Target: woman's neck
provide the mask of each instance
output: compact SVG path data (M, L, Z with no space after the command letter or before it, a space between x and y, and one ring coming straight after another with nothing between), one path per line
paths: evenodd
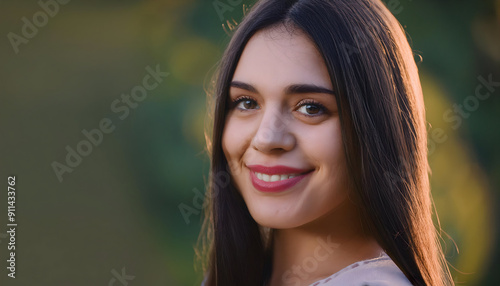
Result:
M309 285L314 282L329 276L354 262L379 256L382 250L375 240L370 236L365 234L362 229L360 217L353 204L349 200L333 211L310 223L293 229L273 229L273 270L269 286L288 285Z

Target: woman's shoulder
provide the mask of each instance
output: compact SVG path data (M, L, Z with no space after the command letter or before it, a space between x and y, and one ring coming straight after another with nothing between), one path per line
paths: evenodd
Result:
M371 259L356 262L348 266L328 277L311 284L310 286L336 286L340 285L345 286L410 286L412 285L408 280L404 274L386 253L382 253L379 257Z

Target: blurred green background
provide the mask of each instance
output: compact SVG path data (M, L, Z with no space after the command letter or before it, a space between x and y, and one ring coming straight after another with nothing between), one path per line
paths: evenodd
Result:
M254 1L155 1L73 1L49 7L53 13L45 18L38 1L0 1L0 119L0 180L3 184L0 200L0 265L0 285L199 285L203 274L195 269L194 251L202 215L194 212L186 221L178 207L198 211L197 193L203 193L209 167L203 132L206 113L204 88L229 38L222 24L240 22L244 5L251 5ZM500 0L473 1L387 0L387 4L406 29L415 53L423 57L419 64L426 103L430 137L429 144L433 194L443 230L443 242L457 285L500 285L499 211L500 159L500 86L484 88L480 92L491 91L488 99L476 100L476 87L482 83L480 77L500 82ZM85 137L81 131L98 128L102 118L109 118L115 127L71 172L63 174L60 183L52 167L54 161L64 164L68 146L74 149ZM7 240L5 236L7 219L7 175L17 175L17 279L7 278ZM111 108L112 103L142 84L148 66L154 68L170 74L122 119ZM23 36L24 20L40 25L35 31L24 28L28 37ZM115 276L123 271L129 278L122 284ZM466 107L462 113L454 112L454 104Z

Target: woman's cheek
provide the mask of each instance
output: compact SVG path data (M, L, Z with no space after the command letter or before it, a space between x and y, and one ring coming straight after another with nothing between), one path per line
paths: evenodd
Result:
M245 131L239 122L230 118L226 122L222 139L222 145L225 156L231 171L233 175L237 175L241 170L242 158L244 154L245 150L246 142L247 141Z
M342 141L340 128L338 120L331 120L322 125L303 129L299 134L303 134L301 142L305 152L309 153L312 158L319 164L324 166L334 166L341 161L342 161L343 155Z

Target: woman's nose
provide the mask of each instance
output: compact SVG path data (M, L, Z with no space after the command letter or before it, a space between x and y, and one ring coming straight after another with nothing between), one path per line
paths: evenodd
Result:
M259 126L252 140L252 147L258 151L267 153L271 152L288 151L292 150L297 142L291 131L291 126L292 122L291 115L281 112L276 109L264 113Z

